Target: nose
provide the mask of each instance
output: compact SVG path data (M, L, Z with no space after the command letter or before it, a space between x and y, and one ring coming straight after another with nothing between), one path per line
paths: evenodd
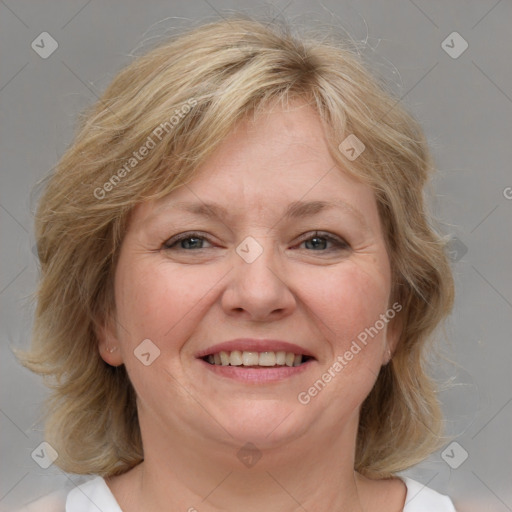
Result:
M261 239L257 239L263 251L253 262L250 258L244 260L243 252L233 254L233 269L228 275L229 280L222 297L222 306L226 314L240 316L252 321L271 321L291 315L296 306L296 299L289 286L287 274L284 267L285 263L281 260L279 255L270 242L265 244Z

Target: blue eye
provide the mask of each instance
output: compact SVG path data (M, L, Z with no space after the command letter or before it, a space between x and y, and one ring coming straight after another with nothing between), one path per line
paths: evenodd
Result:
M328 233L320 232L316 232L304 239L300 243L300 245L305 244L310 246L305 248L316 252L328 252L334 250L346 250L350 249L349 244L342 239ZM185 251L205 249L209 247L204 247L204 242L209 243L207 239L202 233L194 232L179 234L165 242L163 248L166 250L185 250Z
M338 249L345 250L350 248L347 242L343 240L329 234L327 233L317 232L313 234L314 235L306 239L302 240L301 244L307 244L310 242L314 242L309 246L315 251L326 251L333 250L327 247L327 244L331 243L334 247L334 250Z
M205 237L198 233L184 233L186 234L179 235L171 239L164 244L164 249L189 250L196 250L203 249L206 247L202 247L202 242L207 241ZM176 247L179 243L180 245ZM192 243L188 242L192 241Z

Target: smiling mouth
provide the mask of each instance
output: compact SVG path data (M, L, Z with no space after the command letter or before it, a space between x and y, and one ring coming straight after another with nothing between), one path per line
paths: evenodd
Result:
M301 354L296 354L292 352L278 351L277 352L269 351L258 352L254 351L243 351L236 350L232 351L222 351L217 353L205 355L201 359L210 364L216 366L238 366L252 368L287 367L299 366L314 358Z

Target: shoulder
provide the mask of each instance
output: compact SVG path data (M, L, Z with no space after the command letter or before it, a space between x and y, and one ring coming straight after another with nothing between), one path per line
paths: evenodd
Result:
M97 512L99 508L103 512L123 512L103 478L98 476L75 488L67 495L65 512Z
M102 476L93 478L72 488L61 489L45 496L21 508L17 509L11 512L98 512L99 509L103 512L122 512L122 511Z
M67 491L63 489L63 490L56 491L46 495L24 506L13 511L14 512L66 512L65 507Z
M419 482L407 477L401 477L407 488L407 492L405 504L403 512L431 512L434 510L437 512L456 512L451 499L447 496L441 494L434 490L427 487Z

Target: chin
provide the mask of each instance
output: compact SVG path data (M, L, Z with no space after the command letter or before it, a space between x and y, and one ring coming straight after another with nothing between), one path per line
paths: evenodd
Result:
M289 404L285 403L281 400L267 399L250 401L246 399L240 406L230 408L228 414L220 414L219 421L233 437L236 443L244 444L250 442L262 449L270 448L298 437L307 429L304 422L300 421L304 413L304 407L297 403Z

